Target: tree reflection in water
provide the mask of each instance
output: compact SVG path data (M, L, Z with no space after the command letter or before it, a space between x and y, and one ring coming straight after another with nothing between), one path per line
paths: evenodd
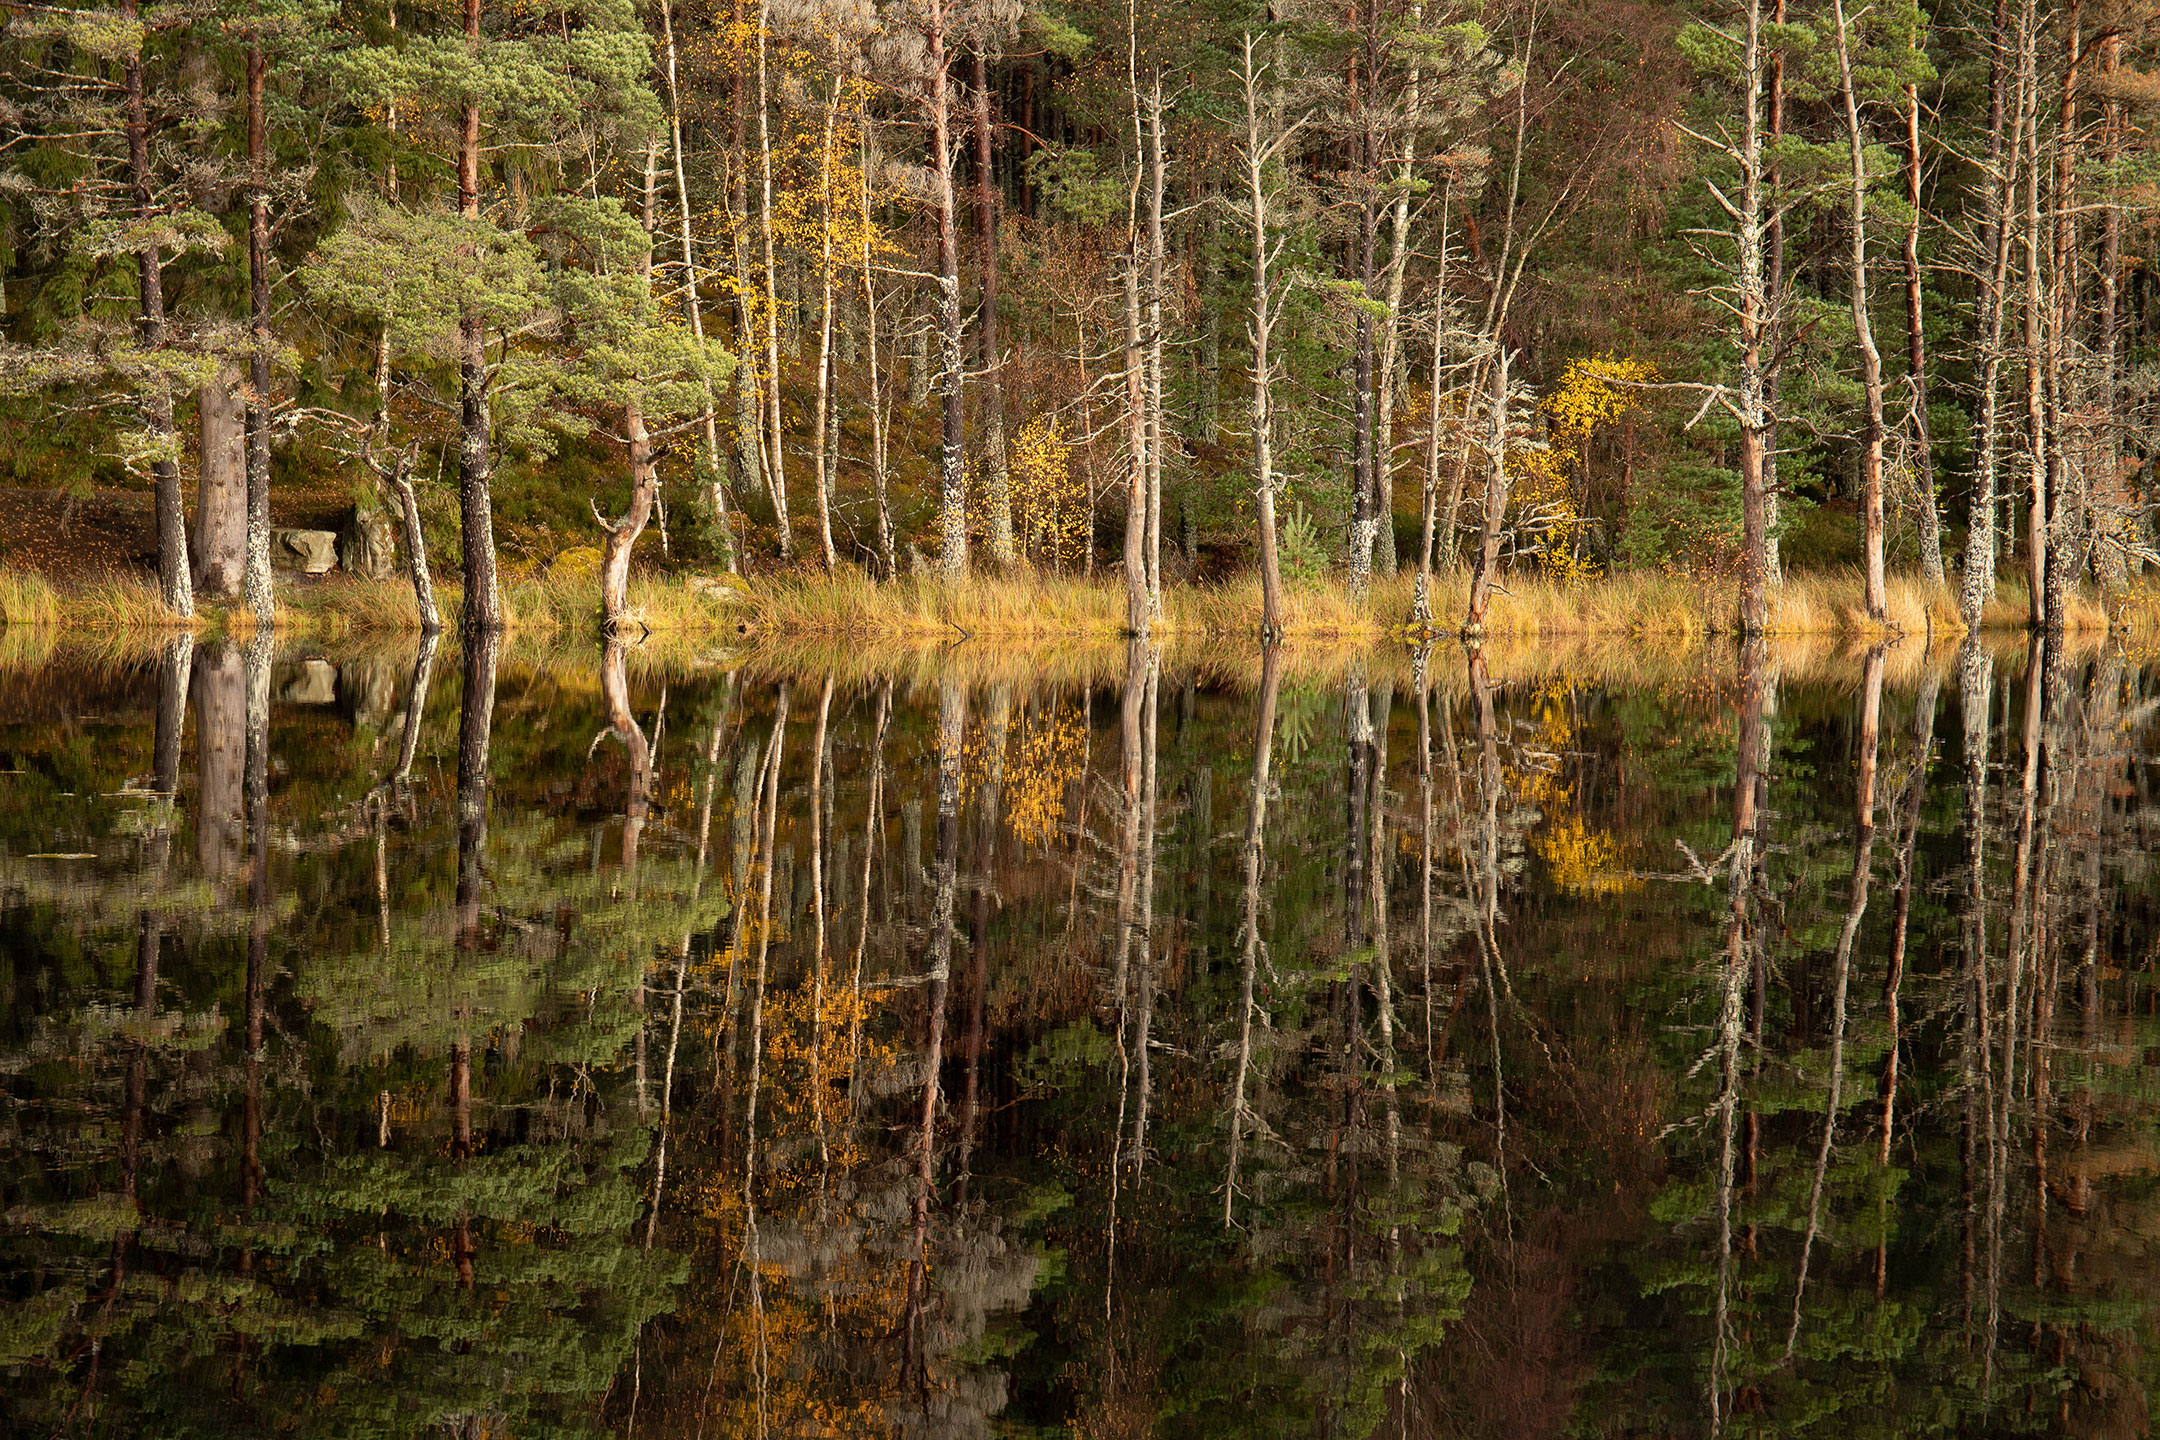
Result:
M0 924L11 1004L0 1041L8 1100L0 1344L7 1433L831 1435L1720 1433L2141 1432L2150 1425L2152 1120L2151 674L2121 654L1900 644L1830 659L1768 646L1551 663L1461 647L1323 658L1272 648L1244 661L1130 646L1096 670L966 654L802 673L750 656L683 670L616 643L582 663L431 639L410 656L306 655L264 637L166 641L136 663L56 658L19 674L0 718Z

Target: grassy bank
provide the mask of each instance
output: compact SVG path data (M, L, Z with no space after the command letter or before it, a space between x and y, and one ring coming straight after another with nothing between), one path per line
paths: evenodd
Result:
M153 579L118 574L61 587L32 572L0 567L0 621L10 626L51 627L90 632L165 632L188 628L201 633L245 634L254 628L253 615L242 606L200 603L193 621L178 621L162 604ZM333 577L278 585L276 622L280 632L324 638L419 633L421 617L409 582L401 579L377 582ZM527 635L596 635L601 624L597 582L588 576L550 577L543 575L506 582L503 593L508 628ZM746 616L740 595L714 594L676 578L648 577L632 581L631 613L647 630L698 634L740 630ZM463 596L458 586L438 586L437 604L445 626L455 627Z
M849 569L835 575L792 573L721 586L666 575L641 577L631 585L631 613L646 631L687 636L759 635L769 639L907 645L968 639L1015 644L1119 641L1126 632L1125 592L1115 577L1079 580L1026 571L1004 576L970 576L953 585L918 576L883 585ZM1735 631L1737 598L1729 581L1652 573L1625 573L1573 585L1520 577L1494 593L1485 630L1488 640L1549 642L1590 637L1672 639ZM1868 620L1857 573L1798 575L1772 590L1769 630L1780 636L1867 639L1887 634L1942 638L1964 633L1953 594L1910 575L1890 582L1887 628ZM0 618L10 625L102 632L165 631L176 627L148 577L118 576L61 588L30 572L0 568ZM323 638L416 633L420 619L408 584L331 578L280 586L280 631ZM1363 598L1335 580L1288 591L1286 639L1365 644L1403 632L1413 609L1414 576L1378 577ZM596 582L586 574L516 578L504 586L509 626L515 632L579 639L599 628ZM1255 577L1213 585L1173 587L1164 593L1160 637L1242 639L1258 634L1262 597ZM2141 585L2109 597L2078 591L2067 606L2066 629L2082 634L2160 635L2160 587ZM1430 604L1440 632L1450 632L1467 607L1468 576L1457 572L1435 576ZM2021 631L2027 614L2024 592L2013 583L2002 586L1983 614L1983 630ZM246 611L205 605L191 628L238 633L253 627ZM438 599L446 621L455 624L460 592L445 586Z

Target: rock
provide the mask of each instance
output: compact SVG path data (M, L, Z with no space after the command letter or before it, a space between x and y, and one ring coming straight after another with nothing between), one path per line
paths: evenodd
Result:
M297 671L280 689L280 698L284 703L306 705L329 705L336 701L338 669L327 660L312 658L298 662Z
M377 657L346 662L337 676L339 686L349 697L356 728L379 731L387 727L395 711L397 672L388 660Z
M397 557L395 530L388 515L381 509L356 507L343 522L338 538L338 564L349 574L373 580L387 579L396 573Z
M271 561L275 568L299 571L309 575L321 575L336 567L338 560L338 537L335 532L326 530L274 529L271 533Z
M686 582L691 590L705 598L726 601L739 601L745 598L747 587L740 577L691 575Z

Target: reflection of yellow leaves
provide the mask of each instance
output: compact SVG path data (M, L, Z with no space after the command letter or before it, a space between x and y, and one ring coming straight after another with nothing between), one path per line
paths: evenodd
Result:
M1555 883L1568 894L1586 897L1599 897L1621 893L1635 887L1637 881L1619 870L1620 847L1610 832L1585 826L1580 817L1571 814L1555 821L1533 840L1534 848L1547 865Z
M1016 839L1024 846L1049 845L1064 825L1067 790L1079 773L1084 757L1086 735L1078 704L1069 708L1055 706L1047 713L1024 716L1006 771L1007 818Z

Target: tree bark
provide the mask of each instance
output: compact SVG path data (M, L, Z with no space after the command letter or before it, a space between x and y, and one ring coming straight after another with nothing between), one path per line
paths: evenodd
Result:
M824 117L819 176L821 206L819 279L821 291L817 389L814 420L816 501L822 559L828 574L838 567L830 520L830 500L833 481L825 440L829 417L836 416L837 399L833 385L835 300L837 292L834 270L835 191L832 182L835 133L841 96L842 71L837 37L833 59L833 77Z
M2011 260L2010 214L2022 148L2015 130L2005 146L2005 124L2012 113L2022 115L2022 98L2014 108L2009 101L2014 78L2005 41L2010 25L2010 0L1997 0L1989 42L1991 61L1985 207L1981 233L1987 271L1978 284L1977 403L1974 443L1976 462L1968 510L1968 534L1960 591L1960 612L1968 630L1978 629L1986 602L1995 590L1997 493L2000 464L2000 417L2002 357Z
M771 25L770 0L761 0L756 36L757 54L757 91L761 187L760 229L763 245L763 285L767 415L766 476L774 509L780 559L785 564L793 559L794 545L786 489L784 446L785 442L778 326L779 318L774 220L775 196L768 74L768 37Z
M684 278L684 303L695 339L702 345L705 337L691 229L691 204L687 187L675 40L672 24L672 0L663 0L661 8L672 156L678 209L677 214ZM708 495L728 574L739 569L725 493L724 470L719 447L715 406L710 379L701 379L703 405L702 420L706 462L709 468Z
M960 303L951 129L952 119L946 41L948 13L946 0L930 0L925 36L929 47L929 94L938 252L939 389L941 408L941 445L939 479L939 574L947 584L958 581L966 569L966 485L964 445L962 312Z
M1016 556L1013 528L997 305L999 254L997 207L993 178L994 120L982 42L972 51L972 89L974 106L975 184L974 222L977 234L980 283L979 349L982 378L980 401L982 502L986 512L987 541L993 562L1001 566L1013 564Z
M1883 464L1885 437L1882 365L1872 328L1866 228L1867 173L1865 159L1866 133L1862 125L1850 46L1849 23L1841 0L1833 0L1836 46L1850 163L1848 246L1851 309L1855 326L1865 407L1861 440L1861 497L1865 576L1864 602L1869 619L1878 626L1888 623L1884 559Z
M1263 598L1262 643L1281 638L1285 618L1274 503L1271 386L1275 367L1270 348L1275 312L1270 275L1273 256L1268 245L1268 191L1265 169L1289 137L1280 132L1263 139L1259 96L1260 70L1254 66L1254 36L1249 32L1242 37L1243 70L1241 75L1245 114L1244 160L1251 216L1252 284L1249 330L1253 351L1250 415L1253 442L1257 538ZM1237 1136L1233 1130L1233 1156Z
M1922 275L1919 250L1922 190L1920 110L1917 85L1908 83L1904 89L1906 133L1906 189L1910 213L1904 232L1903 255L1906 295L1908 377L1912 389L1914 470L1918 499L1917 516L1923 573L1939 586L1945 577L1928 404Z
M244 404L238 392L242 380L238 367L225 364L197 393L200 451L197 507L191 549L194 568L193 587L198 594L217 600L233 600L241 595L247 543L247 485Z
M1505 464L1509 432L1510 376L1511 356L1497 335L1492 360L1486 452L1486 479L1483 520L1479 547L1474 558L1468 609L1462 631L1473 637L1483 633L1498 564L1503 521L1512 483Z
M190 573L184 500L177 460L177 444L170 387L162 372L152 368L143 375L138 407L151 447L161 603L176 619L191 619L194 614L192 577ZM163 350L168 338L163 286L162 249L154 237L158 213L151 172L142 47L149 30L139 31L123 63L124 122L134 219L145 232L136 253L139 290L137 332L145 351ZM138 20L137 0L117 0L120 22L132 28Z
M245 562L243 580L246 604L257 625L272 625L276 619L270 561L270 466L269 433L271 384L270 361L273 345L270 285L270 242L265 101L266 62L259 28L251 35L247 61L247 141L249 168L249 260L251 311L250 375L246 421L247 434Z
M470 310L460 318L460 455L459 462L464 628L474 632L498 631L504 624L498 579L490 497L492 420L484 316ZM461 107L457 165L460 215L470 224L480 218L479 189L481 121L478 96L467 96ZM468 49L477 54L480 45L482 0L464 0L464 32Z
M2046 357L2043 336L2043 300L2041 174L2037 127L2037 24L2035 0L2023 0L2019 29L2019 76L2021 88L2021 141L2025 171L2025 197L2021 240L2024 268L2022 317L2028 454L2027 569L2029 625L2036 630L2047 624L2048 458L2045 394Z

